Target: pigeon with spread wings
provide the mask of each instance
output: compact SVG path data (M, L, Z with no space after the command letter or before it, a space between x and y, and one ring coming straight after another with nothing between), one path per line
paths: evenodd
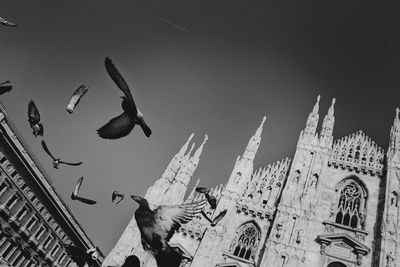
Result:
M76 106L77 106L81 99L87 92L89 88L89 87L83 84L76 89L71 97L66 109L68 113L72 114L73 113Z
M78 196L80 189L81 186L83 181L83 177L79 178L77 183L71 196L72 201L73 200L77 200L82 202L86 204L92 205L97 203L96 201L89 199Z
M43 136L44 130L42 123L40 122L41 120L39 111L32 99L28 105L28 120L31 128L36 138L38 135Z
M159 267L163 267L165 266L172 267L179 266L181 259L181 255L169 246L168 242L176 230L181 226L179 225L187 223L200 213L205 206L206 200L190 203L170 206L162 205L153 210L150 209L148 201L144 198L136 196L130 196L139 204L139 208L135 212L135 219L140 231L143 248L153 254Z
M205 187L198 187L194 190L199 193L203 193L209 204L211 208L211 209L215 209L217 205L217 200L215 196L211 195L210 194L210 189L209 189Z
M140 125L143 131L148 138L152 132L144 120L143 115L136 106L129 88L126 82L115 66L112 62L110 58L106 57L105 62L106 71L119 88L124 94L121 98L123 99L122 104L123 113L118 116L113 118L106 124L97 130L98 133L101 138L110 139L117 139L128 135L132 130L136 124Z
M1 17L0 18L0 23L4 25L4 26L15 27L19 25L17 24L16 24L5 19Z
M62 162L60 158L55 158L51 153L48 148L44 140L42 140L41 143L42 146L45 151L53 160L53 167L56 169L58 169L58 167L60 164L64 164L74 166L78 166L82 164L83 162L72 163L63 161Z
M1 95L8 92L12 90L12 84L11 86L10 81L7 80L7 81L0 83L0 95Z
M116 191L115 190L112 194L112 202L116 205L120 203L124 198L124 194L120 192ZM116 201L117 198L118 198L120 199Z

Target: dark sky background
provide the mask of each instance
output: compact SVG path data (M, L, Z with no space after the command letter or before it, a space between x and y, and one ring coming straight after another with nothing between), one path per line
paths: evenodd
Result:
M338 139L361 129L386 150L396 107L400 106L400 1L276 1L191 1L102 1L0 0L0 16L20 24L18 28L0 27L0 81L11 79L14 90L1 98L15 124L53 179L54 185L96 244L107 254L117 241L137 206L129 197L115 207L111 202L111 194L115 189L126 193L143 195L161 174L170 160L193 131L198 146L206 133L210 136L191 184L199 177L203 186L213 186L227 181L237 156L242 153L249 139L266 114L263 138L255 163L257 168L294 154L298 136L316 100L317 94L321 94L320 123L326 113L332 98L336 96L334 137ZM153 131L151 138L146 138L138 127L127 137L112 142L97 137L96 130L111 118L121 113L121 93L105 72L103 59L109 55L129 84L137 104ZM40 111L45 128L45 139L51 151L67 160L85 162L79 167L62 166L59 170L53 169L49 158L31 133L27 120L27 103L31 98L35 101ZM64 111L73 91L83 82L91 88L72 115ZM80 175L85 177L81 193L98 201L98 205L90 206L70 200L71 191ZM186 32L142 12L140 7L190 30Z

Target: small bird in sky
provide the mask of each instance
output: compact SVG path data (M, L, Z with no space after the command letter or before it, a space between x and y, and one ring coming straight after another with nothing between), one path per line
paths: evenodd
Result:
M217 223L223 219L227 212L227 209L225 209L219 213L213 220L211 223L212 228L213 227L217 225Z
M68 113L72 114L76 106L77 106L81 99L87 92L89 88L89 87L83 84L77 88L71 97L66 109Z
M36 138L38 135L43 136L44 132L44 129L42 123L39 121L41 120L39 111L32 99L28 105L28 120L31 128Z
M114 191L112 194L112 202L116 205L121 202L124 198L124 194L117 191ZM118 197L120 199L118 200L116 201L118 202L115 202Z
M199 193L203 193L205 196L205 197L210 205L211 209L215 209L217 205L217 200L215 196L210 195L210 189L209 189L205 187L198 187L194 190Z
M74 166L78 166L82 164L83 162L72 163L63 161L62 162L60 158L55 158L51 153L48 148L45 141L43 140L42 139L41 144L44 150L53 160L53 167L56 169L58 169L59 164L64 164Z
M1 95L12 90L12 85L11 87L10 81L6 80L8 81L6 81L2 83L0 83L0 95Z
M96 201L89 199L78 196L80 189L81 186L83 181L83 177L82 177L80 178L79 178L72 194L71 197L72 200L77 200L82 202L86 204L92 205L97 203Z
M94 264L97 259L96 253L98 256L97 248L95 248L89 249L85 251L85 250L73 245L70 245L66 247L66 251L70 258L75 262L78 267L89 267L94 266Z
M161 205L153 210L150 209L148 201L144 198L134 195L130 197L139 204L139 208L135 212L135 218L141 234L142 245L145 250L151 252L155 258L159 267L176 267L180 265L181 259L181 255L169 246L168 242L177 229L179 229L180 225L191 221L196 215L200 213L205 206L206 202L204 199L200 201L191 203L167 206L168 205Z
M121 98L123 99L122 103L123 113L116 117L112 119L106 124L99 129L97 131L100 137L106 139L117 139L128 135L132 130L136 124L140 125L143 131L147 137L150 137L152 131L147 125L144 120L143 115L136 106L129 88L127 84L124 79L115 66L112 62L110 58L106 57L105 60L105 65L107 72L112 79L117 85L124 94Z
M13 27L15 27L19 25L14 23L13 23L1 17L0 18L0 23L6 26Z

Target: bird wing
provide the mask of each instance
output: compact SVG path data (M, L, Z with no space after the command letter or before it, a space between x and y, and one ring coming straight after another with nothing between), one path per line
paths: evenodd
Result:
M81 99L87 92L89 88L86 85L82 84L77 88L71 97L69 102L67 106L67 111L72 114L74 109Z
M195 191L199 193L201 193L205 194L210 192L210 190L208 188L204 187L196 187Z
M75 199L89 205L93 205L97 203L97 201L96 201L82 197L77 196Z
M176 205L169 206L165 205L159 206L155 211L154 209L155 215L156 223L158 223L164 231L165 231L170 235L175 229L177 227L188 222L194 218L194 216L201 212L204 207L205 207L206 201L204 198L203 200L191 203Z
M148 126L145 122L143 118L144 117L140 118L139 122L138 123L141 127L143 131L146 136L146 137L150 137L150 136L152 133L151 129Z
M1 23L6 26L8 26L15 27L19 25L17 24L13 23L9 21L8 21L5 19L1 17L0 18L0 23Z
M41 144L45 152L54 160L56 160L56 158L52 155L47 146L44 140L41 140Z
M113 191L112 196L112 202L114 203L115 200L117 196L118 192L119 191Z
M73 194L75 198L78 196L79 192L81 186L83 181L83 177L82 177L78 179L77 184L76 184L74 189Z
M40 114L38 109L33 101L34 100L31 100L28 105L28 119L31 127L35 125L40 122Z
M126 112L123 112L123 113L116 117L112 119L106 124L97 130L98 133L101 138L108 139L117 139L123 137L127 135L131 132L135 125L131 118L129 116Z
M80 162L72 163L59 160L61 161L58 163L63 164L64 164L72 166L78 166L82 164L84 162Z
M76 264L80 267L82 266L83 267L86 262L86 252L83 250L75 246L71 245L66 248L67 253Z
M137 109L131 93L129 88L126 82L113 63L110 58L106 57L105 60L105 65L107 72L111 78L125 95L136 112L137 112Z
M12 86L8 83L10 83L9 81L5 81L5 82L0 83L0 95L10 91L12 90Z
M222 211L213 219L213 220L211 225L214 226L220 221L223 219L227 212L227 209L226 209Z

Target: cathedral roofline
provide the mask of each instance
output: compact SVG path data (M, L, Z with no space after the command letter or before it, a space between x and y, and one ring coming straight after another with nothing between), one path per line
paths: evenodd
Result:
M9 116L3 103L0 100L0 128L1 136L4 140L7 146L12 150L14 150L21 167L22 168L33 177L37 185L44 192L43 196L48 199L47 204L53 206L66 223L77 241L83 245L87 249L96 247L96 246L84 230L67 205L53 186L53 184L49 174L45 170L17 129ZM104 254L98 249L98 251L103 259L104 258Z

